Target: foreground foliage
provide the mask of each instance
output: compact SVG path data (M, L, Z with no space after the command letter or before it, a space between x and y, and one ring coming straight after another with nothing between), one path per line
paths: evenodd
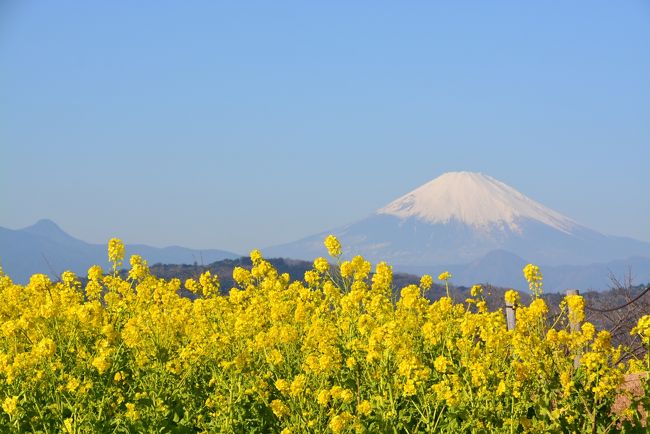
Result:
M183 285L197 297L180 297L181 281L152 277L143 258L132 256L128 278L119 277L125 248L118 239L109 241L109 258L113 263L113 271L106 276L98 266L91 267L85 285L70 271L63 274L60 282L51 282L46 275L34 275L27 286L17 285L0 273L0 431L77 432L430 432L603 432L640 426L638 409L649 408L646 398L631 401L627 410L611 412L626 372L647 370L647 362L619 363L622 349L611 347L609 333L584 321L584 300L579 296L566 297L559 318L548 318L548 308L541 298L542 283L540 270L530 264L523 270L534 296L529 306L519 305L517 292L509 291L505 298L516 305L516 328L508 332L502 311L489 312L478 285L469 299L456 302L448 285L446 297L432 303L425 298L433 279L425 275L419 284L402 287L398 301L393 300L392 271L386 263L378 263L371 274L371 264L360 257L342 262L340 243L331 235L324 241L337 266L320 257L300 282L280 274L254 250L251 254L253 269L236 268L232 273L237 286L222 296L218 278L207 272ZM635 330L648 344L650 316L642 318ZM446 285L451 276L444 272L439 277Z

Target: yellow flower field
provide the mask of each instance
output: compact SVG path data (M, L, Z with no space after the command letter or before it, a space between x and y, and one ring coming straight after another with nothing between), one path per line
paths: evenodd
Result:
M533 264L523 269L534 297L529 305L519 305L519 293L507 292L508 301L516 304L516 328L508 331L503 311L488 311L480 286L471 288L472 298L454 303L449 272L440 274L449 295L431 303L425 296L434 279L423 275L420 285L405 286L393 297L391 266L381 262L374 267L360 256L343 262L339 240L331 236L324 241L332 259L318 258L300 282L278 273L256 250L251 253L253 269L236 268L232 274L237 286L222 293L218 277L205 273L195 280L162 280L150 274L145 259L131 256L128 277L119 277L125 248L117 238L109 241L109 258L114 264L108 275L94 265L83 282L68 271L55 283L44 275L34 275L27 286L13 284L9 276L0 273L0 432L85 433L89 432L362 433L471 432L602 432L640 427L639 407L648 409L647 399L632 400L627 410L613 414L612 407L626 373L648 370L647 361L620 362L622 349L611 347L609 333L584 322L577 328L568 323L584 321L584 299L570 295L563 303L560 317L548 318L548 308L542 298L542 274ZM649 344L650 316L645 316L634 330ZM179 295L181 285L196 295L195 299Z

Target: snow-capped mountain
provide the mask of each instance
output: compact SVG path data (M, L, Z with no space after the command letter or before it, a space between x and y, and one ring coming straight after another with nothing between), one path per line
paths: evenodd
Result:
M578 225L570 219L530 199L511 187L489 176L478 173L464 172L451 172L443 175L427 183L378 210L376 214L392 215L404 220L410 218L432 224L444 224L456 221L471 227L478 231L490 231L496 229L522 232L518 223L526 219L538 222L565 233L571 233Z
M266 256L280 256L309 259L326 254L321 240L329 233L337 234L347 255L361 254L373 261L384 260L397 267L424 267L455 264L469 264L496 250L509 252L527 261L552 266L600 263L637 256L650 258L650 244L628 238L608 236L587 228L531 199L513 188L487 175L468 172L451 172L443 175L394 200L360 221L287 244L264 249Z

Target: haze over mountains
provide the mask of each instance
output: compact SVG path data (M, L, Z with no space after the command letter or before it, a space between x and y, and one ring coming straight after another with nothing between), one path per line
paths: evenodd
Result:
M44 219L29 227L15 230L0 227L0 264L6 273L17 283L26 283L32 274L41 273L56 275L66 270L71 270L84 277L90 265L99 264L106 270L109 266L107 259L107 248L105 244L93 244L84 242L69 235L52 221ZM196 250L175 246L160 248L143 245L132 245L126 244L127 259L131 254L139 254L151 264L160 263L208 264L217 260L237 258L241 255L221 250Z
M264 255L298 258L312 258L323 254L322 239L331 232L340 238L347 255L361 254L372 261L385 260L400 270L418 272L452 269L457 273L456 283L468 284L488 281L494 284L524 288L520 265L532 262L543 266L548 286L604 289L609 283L608 276L610 271L620 276L631 266L637 281L650 281L650 244L629 238L605 235L584 226L536 202L509 186L487 175L468 172L449 172L429 182L386 205L362 220L290 243L264 249Z
M571 219L536 202L509 186L487 175L467 172L452 172L443 175L389 203L362 220L290 243L262 249L263 256L310 260L326 254L322 239L332 232L342 241L346 258L359 253L373 262L386 261L397 271L436 274L446 269L454 274L453 283L463 285L485 283L522 289L527 288L520 269L529 262L541 265L547 291L556 291L571 288L602 290L608 288L610 272L621 279L630 271L635 283L650 283L650 244L629 238L605 235L581 225ZM70 236L50 220L42 220L32 226L17 230L0 228L0 264L16 282L25 283L33 273L56 274L68 269L83 275L91 264L107 265L105 245L87 243ZM164 248L127 244L127 256L134 253L140 254L151 264L209 264L217 260L238 258L238 254L221 250L194 250L176 246Z

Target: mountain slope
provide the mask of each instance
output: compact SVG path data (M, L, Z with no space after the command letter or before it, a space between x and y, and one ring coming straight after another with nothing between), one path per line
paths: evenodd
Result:
M613 286L611 276L624 283L629 274L634 284L645 284L650 282L650 258L636 257L629 258L600 263L594 263L586 265L564 265L556 266L542 265L541 269L544 279L545 292L563 292L567 289L594 290L598 291L607 290ZM526 290L528 285L523 276L522 269L529 261L505 250L495 250L480 258L467 264L461 264L430 266L398 266L395 270L419 275L426 274L435 275L443 271L449 271L453 274L452 282L456 285L470 286L474 284L489 284L522 290Z
M485 175L467 172L451 172L443 175L391 202L366 218L351 224L321 233L290 243L262 250L268 256L282 256L308 260L326 253L322 243L323 238L330 233L337 235L343 244L345 255L361 254L373 261L385 260L400 269L410 270L414 267L438 266L442 264L465 266L484 257L494 251L505 251L531 262L547 266L586 265L613 261L635 256L650 258L650 244L628 238L608 236L580 225L574 221L538 203L505 184ZM485 266L474 269L488 270Z
M507 228L515 232L521 232L518 221L531 219L568 234L578 225L568 218L530 199L511 187L489 176L477 173L465 172L452 172L443 175L419 187L378 210L377 214L393 215L402 219L414 218L420 221L432 224L445 224L456 220L476 230L491 231L495 226L502 229Z
M105 245L91 244L77 239L66 233L50 220L41 220L34 225L26 228L15 230L0 227L0 264L8 275L16 282L25 283L33 273L44 273L53 276L69 269L83 276L91 265L98 264L105 268L109 267ZM158 263L209 263L219 260L240 257L235 253L219 250L196 250L175 246L160 248L143 245L126 245L126 254L127 258L132 254L139 254L151 264Z

